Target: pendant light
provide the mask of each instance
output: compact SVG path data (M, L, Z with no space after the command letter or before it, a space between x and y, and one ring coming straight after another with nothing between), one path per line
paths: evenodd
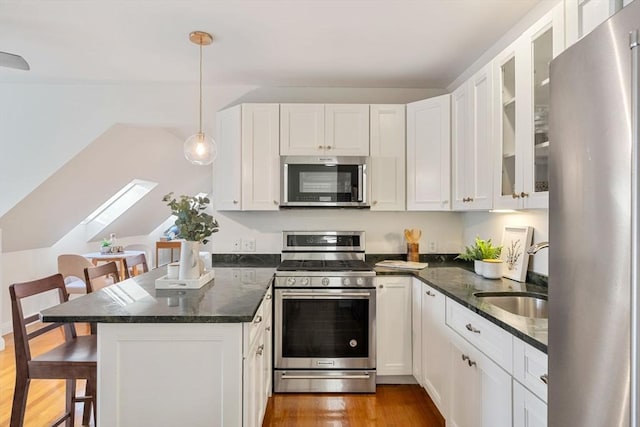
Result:
M205 135L202 129L202 83L203 69L202 50L203 46L211 44L213 40L211 34L201 31L195 31L190 33L189 38L191 42L200 46L199 105L199 128L198 132L187 139L184 144L184 155L187 160L196 165L208 165L212 163L216 156L216 146L214 140L209 136Z

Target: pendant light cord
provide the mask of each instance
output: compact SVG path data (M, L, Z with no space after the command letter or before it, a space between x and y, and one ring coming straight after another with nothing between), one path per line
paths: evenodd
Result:
M202 52L203 46L201 42L199 47L200 51L200 63L199 86L199 133L202 134L202 93L203 89L202 89L203 67L203 63Z

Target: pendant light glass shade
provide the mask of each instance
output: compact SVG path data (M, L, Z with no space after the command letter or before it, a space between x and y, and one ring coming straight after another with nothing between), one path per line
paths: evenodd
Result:
M184 154L186 159L190 162L196 165L208 165L212 163L216 156L217 152L214 140L201 132L198 132L187 139L184 144Z
M202 46L212 44L213 38L209 33L199 31L195 31L189 34L189 39L194 43L200 45L200 70L199 93L199 128L198 132L187 139L184 144L184 156L190 162L196 165L208 165L212 163L216 156L217 152L215 143L213 138L206 136L202 129L202 76L203 72L202 59Z

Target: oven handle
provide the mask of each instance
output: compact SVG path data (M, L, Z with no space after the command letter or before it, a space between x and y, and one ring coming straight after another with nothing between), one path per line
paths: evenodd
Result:
M371 298L371 292L341 292L337 293L321 292L284 292L280 294L283 299L294 298L300 299L313 298L322 297L320 298L337 299L342 299L345 297L350 297Z
M323 379L327 380L334 379L369 379L372 377L368 374L357 374L347 375L349 374L341 375L322 376L316 375L294 375L282 374L280 378L284 380L287 379L301 379L308 380L306 379L312 380Z

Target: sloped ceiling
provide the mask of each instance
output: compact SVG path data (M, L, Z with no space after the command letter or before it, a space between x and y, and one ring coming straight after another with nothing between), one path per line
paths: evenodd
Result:
M205 84L226 85L343 87L444 88L466 69L534 6L540 3L558 3L556 0L183 0L2 0L0 4L0 50L22 55L32 65L29 73L0 68L0 81L33 82L197 82L198 49L187 38L192 30L205 30L215 35L214 44L204 49Z
M161 201L164 194L172 191L178 194L196 194L200 192L210 193L212 186L212 167L193 166L185 160L182 152L183 142L167 129L117 124L109 129L0 218L0 227L3 231L3 252L11 252L52 246L108 199L133 179L142 179L159 183L156 187L105 230L106 235L112 232L120 236L147 235L170 216L169 208Z

